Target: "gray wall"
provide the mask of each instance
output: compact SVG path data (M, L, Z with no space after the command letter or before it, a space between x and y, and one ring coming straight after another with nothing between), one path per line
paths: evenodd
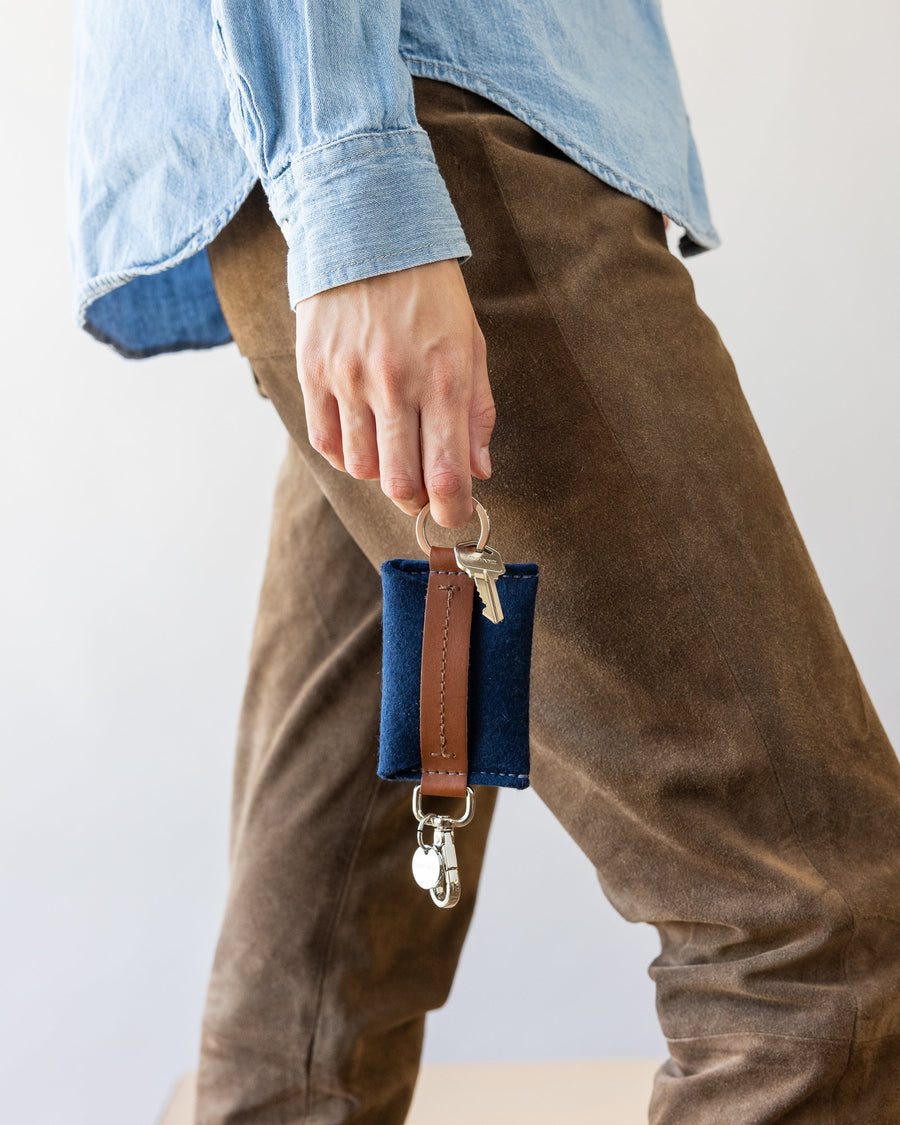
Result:
M226 830L233 734L266 539L272 485L285 437L233 348L128 363L79 333L71 324L60 188L69 46L68 18L48 20L45 7L17 5L0 46L4 151L2 309L5 350L2 425L2 810L0 1061L5 1119L34 1125L150 1123L176 1074L194 1064L200 1011L226 886ZM900 735L896 561L900 548L897 438L898 180L896 44L900 18L891 0L864 0L852 13L835 0L733 6L710 0L671 0L665 9L724 247L689 263L700 298L732 354L838 618L888 730ZM513 794L502 801L477 916L451 1001L429 1024L426 1057L434 1061L662 1055L646 966L659 949L654 930L628 926L605 904L589 865L533 795Z

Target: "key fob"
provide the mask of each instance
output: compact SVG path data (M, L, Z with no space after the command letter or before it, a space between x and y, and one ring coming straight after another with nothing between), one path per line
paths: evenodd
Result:
M425 848L419 845L413 856L412 865L413 875L416 883L424 890L430 890L439 885L441 881L443 872L443 863L440 855L435 847Z

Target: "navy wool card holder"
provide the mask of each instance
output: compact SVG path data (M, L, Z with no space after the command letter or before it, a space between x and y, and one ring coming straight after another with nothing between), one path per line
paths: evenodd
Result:
M529 684L534 611L538 580L537 563L508 564L496 582L504 619L496 624L484 618L477 597L472 618L469 658L467 712L468 734L468 784L525 789L529 784ZM420 781L423 772L420 739L420 694L423 630L430 561L398 558L385 561L381 566L383 601L383 641L382 692L378 774L382 779Z

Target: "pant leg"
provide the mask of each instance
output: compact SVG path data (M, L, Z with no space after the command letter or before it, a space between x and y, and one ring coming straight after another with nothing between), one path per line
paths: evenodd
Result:
M230 837L230 885L204 1008L197 1086L196 1125L270 1125L301 1122L399 1125L405 1118L417 1074L425 1012L445 1002L471 914L495 790L479 790L475 819L457 838L465 889L455 910L439 911L413 882L410 863L416 842L410 783L389 783L376 778L380 698L381 592L379 575L349 536L291 442L277 484L269 554L260 600L236 750Z
M538 422L556 448L541 456L494 457L496 486L547 499L530 528L560 573L543 605L537 655L535 786L596 864L606 894L626 918L657 925L663 950L650 969L671 1057L656 1077L651 1122L900 1122L900 768L853 664L739 386L733 364L712 322L698 309L689 273L665 248L660 219L647 207L592 181L545 143L467 93L469 111L480 117L494 188L508 220L476 268L484 270L481 318L493 310L505 276L528 271L532 284L513 352L495 344L493 356L510 383L502 410L519 437ZM532 402L521 404L521 381L540 355L544 378ZM490 494L485 501L505 532L523 512ZM562 224L551 220L550 199L566 201Z
M715 327L698 306L689 272L667 248L661 215L586 172L518 119L476 94L417 77L416 105L474 253L463 272L485 337L498 420L492 447L493 477L477 484L504 557L541 563L532 678L533 781L536 789L596 866L605 893L625 918L657 926L662 950L649 969L657 984L657 1011L672 1054L657 1074L649 1115L655 1125L890 1122L900 1119L900 768L853 665ZM309 447L288 336L273 344L286 301L282 282L261 288L252 278L261 260L282 279L284 243L259 198L220 241L213 265L227 318L258 351L253 366L339 519L373 565L411 543L409 523L371 482L358 482L334 470Z

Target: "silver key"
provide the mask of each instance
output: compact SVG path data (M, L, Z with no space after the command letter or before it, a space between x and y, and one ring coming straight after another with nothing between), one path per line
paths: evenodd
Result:
M504 619L497 588L497 580L505 571L505 565L498 551L486 545L481 551L477 551L477 542L457 544L454 549L457 566L464 570L475 581L476 589L484 606L483 614L494 623L499 623Z

